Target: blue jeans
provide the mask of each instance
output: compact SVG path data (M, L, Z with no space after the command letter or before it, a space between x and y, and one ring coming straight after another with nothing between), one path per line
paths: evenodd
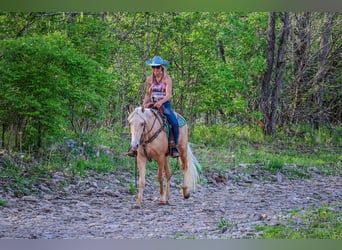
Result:
M172 104L168 101L163 104L164 110L164 114L167 118L172 127L172 131L174 136L176 146L178 146L179 134L179 126L177 118L175 114L172 109L171 105Z

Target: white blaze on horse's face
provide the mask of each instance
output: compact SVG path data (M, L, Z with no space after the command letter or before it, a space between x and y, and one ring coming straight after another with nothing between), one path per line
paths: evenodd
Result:
M136 114L130 122L131 141L131 145L132 149L136 150L137 149L142 138L144 127L145 122L144 121L142 118L137 115Z

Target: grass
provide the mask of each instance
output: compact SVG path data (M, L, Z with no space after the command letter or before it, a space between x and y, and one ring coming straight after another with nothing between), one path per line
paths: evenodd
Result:
M210 128L203 126L194 127L192 133L191 141L196 145L196 155L202 166L205 171L215 171L220 172L230 169L238 169L240 164L248 165L251 170L258 168L273 174L279 172L284 173L290 178L310 178L310 171L314 168L323 175L340 175L342 172L341 129L339 128L332 130L328 128L319 130L315 132L309 128L301 128L304 132L300 133L300 136L290 136L280 133L277 138L264 137L261 131L250 128L242 127L217 125Z
M264 137L260 129L230 125L204 126L200 125L192 128L189 140L196 156L202 166L202 171L212 171L222 174L228 170L233 169L237 171L250 173L256 170L269 172L270 174L283 173L289 178L310 178L311 173L310 169L314 169L324 175L341 175L342 163L341 141L342 128L323 128L316 130L306 127L298 127L295 131L301 131L300 136L290 136L280 131L276 138ZM100 172L108 172L116 170L127 171L134 175L135 160L125 155L129 145L129 137L128 128L96 128L91 134L83 135L76 138L64 137L61 141L52 143L37 159L32 152L9 153L2 158L0 164L0 180L5 188L14 190L18 194L28 195L36 191L36 187L41 180L49 177L51 172L62 172L72 176L85 176L90 169ZM179 171L179 166L175 167L175 163L172 159L170 163L177 178ZM155 173L155 164L149 163L147 167L147 174L150 168ZM130 185L130 192L135 193L134 188ZM200 183L207 183L203 178ZM241 164L248 168L240 168Z
M8 158L3 158L0 167L0 180L3 184L3 188L5 191L12 190L16 196L30 195L37 191L37 187L41 180L49 176L46 168L40 168L39 165L35 164L31 166L24 165L20 162L19 164L12 159Z
M193 235L185 235L182 233L176 233L174 237L172 238L174 239L178 239L189 240L193 240L197 238Z
M0 199L0 207L4 207L8 205L8 201L6 200Z
M224 218L221 218L219 222L218 223L218 229L222 230L222 229L234 226L234 224L232 224Z
M313 210L302 213L299 211L293 211L286 220L282 221L279 225L273 226L267 225L255 226L257 231L261 232L260 238L265 239L342 239L342 220L341 213L342 203L338 203L333 205L325 205L320 208L313 209Z

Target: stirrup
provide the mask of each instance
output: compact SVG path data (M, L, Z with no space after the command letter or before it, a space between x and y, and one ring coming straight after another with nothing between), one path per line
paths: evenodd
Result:
M180 156L180 155L179 151L177 147L175 147L171 149L171 157L176 158Z

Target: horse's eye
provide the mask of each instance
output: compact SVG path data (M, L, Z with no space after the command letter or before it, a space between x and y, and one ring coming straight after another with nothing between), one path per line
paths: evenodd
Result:
M141 123L141 126L144 126L144 123Z

